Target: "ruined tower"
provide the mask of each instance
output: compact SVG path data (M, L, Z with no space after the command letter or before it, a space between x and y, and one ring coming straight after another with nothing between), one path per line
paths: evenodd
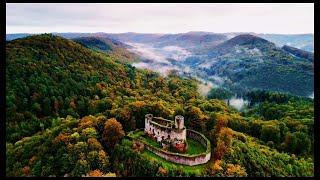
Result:
M149 121L151 121L153 117L153 114L146 114L145 117L145 123L148 124L149 124Z
M145 117L145 130L143 131L151 133L150 130L151 132L150 126L149 128L150 120L151 122L153 118L153 114L146 114Z
M181 130L184 128L184 117L180 115L176 115L175 118L175 128Z

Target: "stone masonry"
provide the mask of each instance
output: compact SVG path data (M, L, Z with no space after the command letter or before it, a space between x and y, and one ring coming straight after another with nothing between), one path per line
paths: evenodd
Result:
M173 121L165 119L159 117L155 117L154 118L152 114L147 114L145 117L145 130L144 128L145 133L152 134L157 140L157 142L160 142L165 139L168 139L172 141L177 140L185 141L186 139L186 129L184 126L184 117L180 115L175 116L175 121Z

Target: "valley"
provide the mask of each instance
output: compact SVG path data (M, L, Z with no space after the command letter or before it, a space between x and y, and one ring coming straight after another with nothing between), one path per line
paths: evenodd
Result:
M105 47L98 47L105 43L109 44L115 42L119 52L113 54L121 54L120 60L127 62L132 62L132 65L138 68L150 69L166 76L169 72L173 71L186 78L195 78L206 84L210 83L210 88L213 86L225 88L231 91L237 96L243 96L248 92L252 90L266 90L283 92L306 97L311 95L314 87L313 78L314 74L313 65L313 53L297 49L283 44L292 44L298 47L302 47L297 42L311 42L313 35L293 35L229 33L189 32L188 33L172 34L150 34L128 33L113 34L103 33L63 33L57 34L70 39L78 38L91 37L97 42L90 42L87 47L93 48L92 44L96 43L95 49L106 53ZM13 35L8 34L7 39L26 36L25 34ZM128 49L130 53L121 52L123 48Z

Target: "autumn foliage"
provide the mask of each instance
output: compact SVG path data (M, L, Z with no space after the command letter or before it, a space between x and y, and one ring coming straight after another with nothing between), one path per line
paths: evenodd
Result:
M107 146L113 148L115 144L117 144L122 138L125 134L122 128L122 125L114 118L110 118L112 119L108 119L105 123L104 129L103 136L102 135L104 141Z
M98 169L95 170L91 171L88 173L89 178L90 177L100 177L104 174Z
M198 84L196 79L182 78L172 72L165 77L155 72L139 69L109 54L93 51L71 40L49 34L37 35L6 42L6 176L13 176L98 176L115 176L114 171L121 176L131 175L144 176L209 176L314 176L313 148L314 144L314 99L289 96L270 92L251 93L251 102L245 111L240 112L230 107L223 101L216 99L208 99L197 92ZM199 131L211 140L212 150L209 173L204 173L200 167L192 167L195 173L177 166L165 167L153 158L145 155L144 146L137 144L122 145L126 140L125 133L144 127L144 116L149 113L169 119L174 119L174 115L180 114L184 116L186 128Z
M229 147L230 147L233 135L233 131L229 128L227 128L223 127L220 131L217 136L217 145L214 152L214 157L217 161L218 160L222 159L223 155L227 152L228 148Z

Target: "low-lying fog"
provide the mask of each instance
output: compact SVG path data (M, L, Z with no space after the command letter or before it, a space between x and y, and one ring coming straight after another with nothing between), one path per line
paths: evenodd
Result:
M308 97L314 99L314 92Z
M220 87L225 82L226 78L217 76L212 76L208 77L204 76L208 80L203 80L202 72L194 69L183 63L182 62L187 58L194 55L190 52L182 47L176 46L170 46L158 47L151 44L125 42L134 48L127 49L141 56L142 60L143 61L136 63L131 64L138 68L149 69L153 71L159 72L162 76L167 76L170 71L175 70L180 74L195 78L199 81L198 90L199 93L206 97L212 88ZM225 101L227 104L229 100L229 105L240 111L249 103L248 101L235 96L230 99ZM202 64L199 66L206 66L210 67L215 62L211 61ZM314 97L314 91L309 97L313 99ZM255 51L254 53L259 53Z
M176 46L166 46L161 48L152 46L151 44L133 43L127 42L126 44L130 45L134 48L129 49L129 51L131 51L141 56L142 58L142 62L136 63L133 64L134 67L149 69L160 73L165 76L171 71L169 70L178 70L180 69L176 66L174 65L167 59L171 59L175 61L181 61L186 60L184 59L188 57L192 54L190 52L180 47Z
M165 76L172 70L176 70L181 73L188 73L199 81L198 90L199 93L204 96L207 96L210 90L214 88L218 87L222 85L225 79L217 76L211 76L209 80L205 80L196 75L191 68L185 65L179 64L179 66L172 64L172 61L181 62L192 55L190 52L183 48L176 46L155 47L150 44L137 43L133 43L127 42L126 44L132 45L130 46L134 47L128 50L131 51L141 56L142 57L142 61L138 63L134 63L133 66L140 68L149 69L160 73ZM237 110L241 110L249 102L241 98L234 97L229 100L229 105L237 109Z
M241 110L247 105L248 105L249 101L245 100L242 98L233 97L230 99L229 100L229 105L240 111ZM227 102L228 100L226 100L226 104Z
M130 45L134 48L128 49L131 51L136 53L140 55L146 59L151 60L157 62L166 63L170 63L167 59L169 58L178 61L182 61L186 59L187 57L191 56L191 52L190 52L183 48L176 46L175 46L155 47L149 44L136 43L132 43L128 42L126 44Z
M201 95L206 96L207 96L209 92L212 88L216 88L217 86L218 85L211 83L213 82L207 81L202 80L204 79L197 78L195 79L198 79L200 82L198 86L198 91Z
M137 54L142 57L142 61L137 63L133 63L132 65L139 68L149 69L160 73L165 76L172 70L177 70L180 74L186 73L195 78L199 81L198 91L202 96L207 96L210 90L214 87L220 86L223 82L223 79L217 76L210 77L209 81L201 78L188 66L182 64L181 62L192 55L192 53L185 49L181 47L177 46L172 46L156 47L151 44L137 43L127 42L125 43L133 47L128 50Z
M137 63L133 63L132 65L138 68L147 69L158 72L163 75L165 76L168 75L171 70L177 70L179 69L175 66L167 64L163 64L154 62L153 63L145 62L141 62Z

